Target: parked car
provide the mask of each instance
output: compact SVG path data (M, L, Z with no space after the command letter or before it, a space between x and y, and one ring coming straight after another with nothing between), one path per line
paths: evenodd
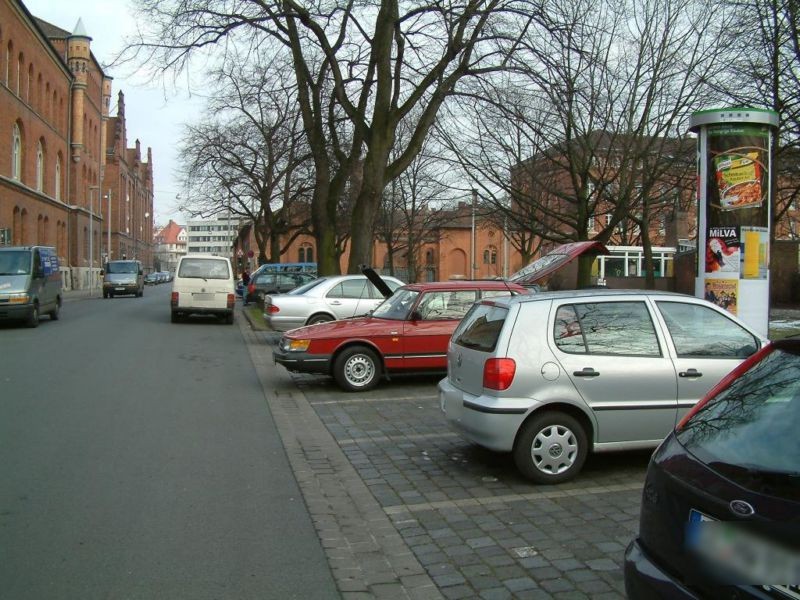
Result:
M118 295L133 295L137 297L143 296L144 292L144 276L142 264L139 260L117 260L107 262L103 271L103 298L112 298Z
M171 322L176 323L191 315L215 315L230 324L234 323L235 289L233 270L228 258L213 255L191 254L182 256L179 261L171 295Z
M22 321L29 327L38 327L40 314L49 314L51 321L59 318L62 301L62 279L57 255L54 247L38 246L0 246L0 321Z
M399 279L387 276L382 278L388 288L382 292L363 275L352 274L348 275L325 276L315 279L285 294L264 296L264 318L269 327L277 331L286 331L302 326L320 323L367 314L374 309L397 288L404 284Z
M460 320L478 299L527 293L524 287L502 281L456 281L410 284L398 289L372 312L371 316L299 328L286 333L273 353L275 361L292 371L329 374L333 376L342 389L356 392L372 389L384 375L413 372L444 372L446 368L446 352L449 339Z
M265 296L269 295L286 293L317 278L314 274L299 272L276 273L265 271L253 275L248 286L247 301L262 303Z
M160 283L160 278L158 272L152 272L144 275L144 281L145 285L155 285Z
M580 471L588 452L655 448L694 404L732 369L767 342L731 314L705 300L667 292L592 289L580 291L549 292L483 301L472 308L453 334L448 349L448 377L439 383L440 403L448 421L468 439L491 450L512 452L516 465L525 477L540 483L558 483L572 478Z
M775 341L743 363L698 403L659 447L649 464L642 498L639 535L627 548L625 559L625 586L631 600L659 598L682 599L711 598L800 598L800 405L800 339Z

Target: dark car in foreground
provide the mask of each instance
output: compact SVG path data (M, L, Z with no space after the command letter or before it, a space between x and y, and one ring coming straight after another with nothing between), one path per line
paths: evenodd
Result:
M372 389L384 374L424 372L444 372L446 368L446 352L449 339L461 319L477 300L526 293L526 289L516 284L499 281L473 281L469 280L410 284L399 288L368 316L318 324L299 328L286 333L273 353L275 361L291 371L330 374L344 390L356 392Z
M704 397L657 450L649 465L643 492L639 536L627 548L625 559L625 585L630 600L662 598L683 599L800 598L800 339L773 341L744 362Z

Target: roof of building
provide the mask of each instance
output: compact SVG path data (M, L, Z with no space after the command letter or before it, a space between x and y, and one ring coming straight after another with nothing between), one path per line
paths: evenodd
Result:
M175 223L171 218L168 224L155 233L155 238L159 243L170 244L178 244L178 237L182 231L185 231L185 226Z

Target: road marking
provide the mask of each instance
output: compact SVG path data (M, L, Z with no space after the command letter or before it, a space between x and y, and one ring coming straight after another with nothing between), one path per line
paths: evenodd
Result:
M374 397L367 397L351 398L339 400L327 400L323 401L309 402L312 406L319 406L339 404L353 404L377 402L400 402L413 401L438 400L438 395L424 395L420 396L385 397L378 398Z
M395 505L384 507L385 513L390 516L425 511L483 506L490 507L491 505L522 501L529 502L534 502L538 500L588 496L610 493L642 490L643 482L638 483L602 485L577 489L560 489L549 491L539 491L531 493L495 496L412 504Z
M336 441L341 445L350 445L368 442L402 442L406 440L420 440L445 438L460 437L459 434L451 432L439 432L437 433L388 436L381 436L341 439Z

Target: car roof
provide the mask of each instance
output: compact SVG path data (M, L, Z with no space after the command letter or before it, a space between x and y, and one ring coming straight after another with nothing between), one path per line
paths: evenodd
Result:
M700 300L694 296L674 292L655 290L633 289L617 289L587 288L589 289L539 292L535 294L526 294L509 297L500 297L496 299L496 303L513 303L576 298L587 299L623 298L633 296L645 296L666 298Z
M417 291L442 290L446 291L451 290L470 290L474 289L493 290L509 290L519 292L526 292L527 290L521 286L501 280L447 280L449 281L428 282L405 284L405 288Z

